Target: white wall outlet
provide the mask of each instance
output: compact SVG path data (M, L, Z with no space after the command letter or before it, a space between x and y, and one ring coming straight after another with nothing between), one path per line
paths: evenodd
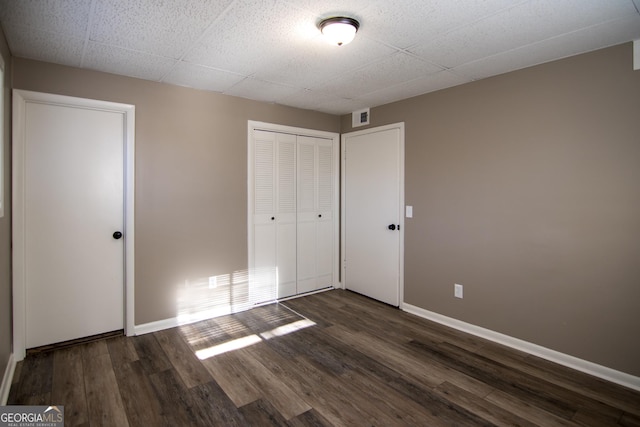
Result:
M457 298L463 298L463 285L459 284L454 284L454 296Z

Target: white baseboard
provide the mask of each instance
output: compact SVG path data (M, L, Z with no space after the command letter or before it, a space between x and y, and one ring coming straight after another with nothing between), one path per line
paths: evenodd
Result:
M12 354L10 354L0 388L0 406L3 406L7 404L9 394L16 366L16 362Z
M335 289L337 288L330 286L328 287L313 291L276 300L269 301L251 306L241 308L241 309L232 310L230 306L219 309L203 311L191 314L138 325L134 325L134 335L141 335L146 334L193 323L200 321L247 310L253 308L261 306L285 301Z
M569 355L484 328L449 317L414 306L406 302L402 304L402 309L407 312L418 316L491 341L525 352L562 365L594 376L635 390L640 391L640 377L638 377Z
M187 315L152 322L134 326L134 335L141 335L172 328L189 324L204 320L206 320L224 315L231 314L232 310L230 308L222 310L209 310Z
M169 318L171 319L166 319L134 326L134 331L133 335L142 335L158 331L175 327L179 325L177 318Z

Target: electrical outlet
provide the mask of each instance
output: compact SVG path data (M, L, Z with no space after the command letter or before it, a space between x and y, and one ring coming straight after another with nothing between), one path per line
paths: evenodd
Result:
M463 285L459 284L454 284L454 297L463 299Z

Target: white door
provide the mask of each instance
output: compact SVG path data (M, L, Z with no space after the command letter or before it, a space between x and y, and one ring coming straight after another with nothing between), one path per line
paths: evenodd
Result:
M248 255L250 300L256 304L335 286L339 275L339 222L338 217L339 195L339 134L249 121L248 149Z
M276 248L277 252L277 298L282 298L296 294L296 171L296 136L289 134L273 133L277 142L276 146L277 160L276 171L277 193L276 198L277 202L275 214L276 218L277 236Z
M250 291L252 303L261 303L296 294L296 135L256 130L253 133L253 156L253 203L251 203L253 220L253 241L250 245L253 251L252 283Z
M334 188L335 173L334 169L333 142L328 139L303 136L298 136L298 162L297 233L297 293L304 293L332 286L333 280L334 238L333 232Z
M270 133L256 131L253 136L253 149L252 164L249 169L253 174L252 182L254 190L253 208L250 214L253 219L251 223L253 240L252 244L253 254L252 285L250 289L250 301L255 302L269 301L275 299L276 293L276 253L275 249L276 241L275 204L276 199L275 170L275 159L276 147L274 135Z
M350 133L343 135L343 181L344 221L343 238L344 246L343 269L346 288L394 306L399 306L402 274L402 246L403 220L402 216L403 196L403 124Z
M26 349L111 331L124 329L124 238L116 238L115 232L123 232L124 207L123 195L125 119L124 113L52 103L28 102L24 105L22 150L24 163L21 167L24 179L22 190L24 227L24 266Z

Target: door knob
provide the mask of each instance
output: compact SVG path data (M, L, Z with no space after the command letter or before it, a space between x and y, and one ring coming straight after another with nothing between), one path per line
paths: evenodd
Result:
M396 229L396 225L394 224L390 224L388 227L389 230L394 230Z
M122 232L118 231L117 231L113 233L113 238L117 240L118 239L119 239L123 236Z

